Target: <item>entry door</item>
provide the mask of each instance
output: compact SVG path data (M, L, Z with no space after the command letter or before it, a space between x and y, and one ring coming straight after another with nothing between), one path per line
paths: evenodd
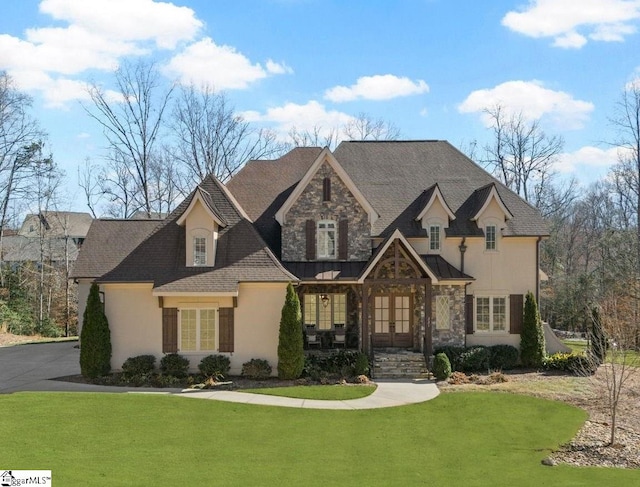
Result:
M413 346L412 333L412 300L410 294L402 294L390 293L392 294L374 295L373 304L373 327L374 331L373 338L373 343L374 347L394 347L409 348Z

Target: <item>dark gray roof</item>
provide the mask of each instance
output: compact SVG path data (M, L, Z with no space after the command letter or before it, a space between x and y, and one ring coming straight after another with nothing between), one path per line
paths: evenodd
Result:
M439 255L421 255L421 257L439 281L454 280L475 280L474 278L462 272Z
M275 214L322 151L320 147L298 147L276 160L265 160L249 161L226 185L242 207L247 213L262 236L276 254L280 258L281 246L281 237L279 225L275 219Z
M366 261L333 262L329 261L316 261L314 262L282 262L286 269L301 280L357 280L367 264Z
M501 199L514 216L506 225L503 236L523 236L548 235L548 228L538 211L446 141L371 141L357 142L351 141L341 143L333 154L380 216L373 229L373 235L385 236L398 227L408 237L423 235L421 229L409 221L418 215L407 210L411 206L420 212L420 195L437 183L444 198L456 216L454 231L461 235L473 235L478 234L469 220L474 214L472 210L477 208L478 190L494 183ZM472 197L474 205L468 202Z
M210 203L227 225L220 229L216 252L216 262L214 267L186 267L185 228L176 223L199 189L194 190L165 220L153 223L153 228L145 226L149 221L139 221L135 222L118 220L118 225L108 225L113 221L101 220L97 223L95 233L92 227L80 255L84 265L74 271L74 277L94 277L100 282L152 282L158 292L237 292L238 283L246 281L255 282L271 281L284 282L295 279L277 260L251 224L228 198L222 185L212 177L207 177L199 187L210 196ZM118 240L113 232L118 230L134 231L133 238L123 233ZM95 262L94 267L90 267L89 262Z

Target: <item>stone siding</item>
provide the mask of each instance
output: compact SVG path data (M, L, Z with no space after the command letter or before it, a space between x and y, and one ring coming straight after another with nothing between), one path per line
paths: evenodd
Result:
M348 219L348 260L365 261L371 257L370 227L368 215L331 166L326 161L318 170L286 215L286 220L282 228L282 261L306 261L306 221L335 220L337 229L340 220ZM331 181L331 201L323 201L323 180L327 176ZM336 252L339 247L339 240L344 237L338 234Z
M431 323L433 323L432 332L432 341L434 349L440 346L465 346L465 340L466 336L465 327L465 290L464 286L443 285L434 285L432 288L432 302ZM450 314L450 326L449 330L438 330L435 328L436 316L436 296L449 296Z

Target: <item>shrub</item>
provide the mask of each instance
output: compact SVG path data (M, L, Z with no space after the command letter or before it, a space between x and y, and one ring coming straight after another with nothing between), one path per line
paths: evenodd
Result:
M83 317L83 325L81 333L80 348L80 365L82 375L89 378L95 378L101 376L107 375L111 369L110 362L112 351L108 321L104 313L102 305L99 295L99 286L94 282L91 286L86 306Z
M341 378L350 377L354 377L367 374L369 370L369 363L368 356L361 352L345 350L340 350L336 352L328 355L323 355L311 354L306 357L303 370L303 375L314 380L318 380L332 376Z
M445 353L437 353L434 359L433 370L434 375L437 380L444 380L448 379L452 372L450 363L449 359Z
M518 364L519 352L517 348L510 345L502 345L496 345L489 347L490 356L489 363L489 367L492 369L508 370L513 368Z
M300 303L291 283L288 284L285 301L282 309L279 333L278 354L278 377L281 379L294 379L299 378L303 370L305 361L304 352L304 342L302 329Z
M555 370L569 372L575 375L592 375L597 369L597 363L582 353L575 353L558 353L544 357L542 365L547 370Z
M526 367L541 367L545 352L544 335L536 301L532 292L528 292L525 300L523 324L521 335L520 351L522 364Z
M353 376L366 376L369 372L370 368L369 359L367 355L363 353L358 352L356 356L354 365L353 366Z
M169 354L166 354L160 361L160 369L163 374L179 378L183 378L187 376L189 367L189 360L186 358L176 353Z
M483 346L474 346L466 349L459 357L460 365L461 370L466 372L477 371L485 371L489 369L490 363L490 352L488 348Z
M122 365L122 371L125 376L137 376L152 373L155 365L156 357L152 355L140 355L138 356L128 358Z
M460 359L460 356L466 351L466 347L456 346L444 346L440 347L436 347L434 351L436 355L439 353L444 353L448 357L453 371L462 371Z
M228 375L230 367L230 360L227 356L216 354L214 355L208 355L201 360L198 366L201 373L207 377L222 378Z
M241 375L253 379L265 379L270 376L272 372L272 368L268 361L263 359L251 359L251 360L243 364L242 368Z

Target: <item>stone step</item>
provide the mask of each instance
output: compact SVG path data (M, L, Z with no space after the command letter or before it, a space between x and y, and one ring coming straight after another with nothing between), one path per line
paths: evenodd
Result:
M374 353L373 378L422 378L428 376L428 372L423 354L410 351L384 351L376 350Z

